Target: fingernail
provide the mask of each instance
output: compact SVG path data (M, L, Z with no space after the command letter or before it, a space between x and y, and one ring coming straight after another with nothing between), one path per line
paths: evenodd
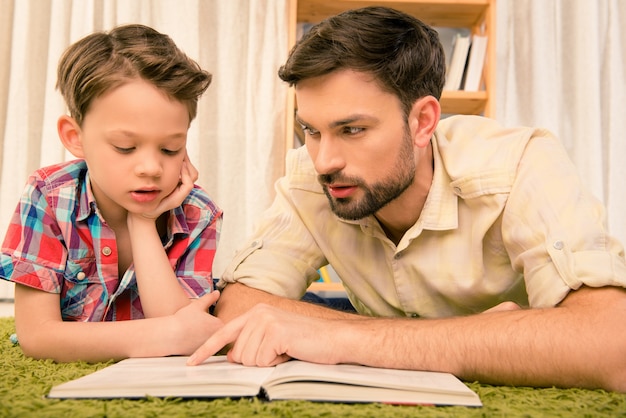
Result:
M197 357L195 353L188 358L187 363L189 365L195 365L195 361Z

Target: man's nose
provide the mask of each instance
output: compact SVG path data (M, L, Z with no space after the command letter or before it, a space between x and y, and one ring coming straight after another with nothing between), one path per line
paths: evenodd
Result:
M339 171L345 167L345 160L342 149L337 140L330 138L322 138L310 147L309 150L313 160L315 168L318 174L330 174Z

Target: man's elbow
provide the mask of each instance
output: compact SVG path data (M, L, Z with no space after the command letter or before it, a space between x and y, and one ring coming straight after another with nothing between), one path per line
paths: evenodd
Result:
M230 283L221 290L221 295L216 305L214 313L216 316L225 322L227 322L239 316L247 311L257 304L263 302L263 296L264 292L251 288L243 284L237 283Z
M605 379L603 379L604 383L602 386L608 390L617 392L626 393L626 329L622 329L619 335L615 335L615 339L609 342L612 346L613 355L614 360L607 367L607 371ZM599 353L599 355L604 356L604 353Z

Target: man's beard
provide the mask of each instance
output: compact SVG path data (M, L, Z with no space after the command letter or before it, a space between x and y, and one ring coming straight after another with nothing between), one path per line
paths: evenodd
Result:
M331 209L338 217L348 220L358 220L374 214L403 193L414 182L416 167L412 139L407 129L404 136L402 148L398 154L397 162L392 168L393 172L386 178L369 186L361 179L357 177L343 177L340 172L317 176L329 201ZM336 182L355 185L364 192L364 196L359 201L352 197L342 198L333 198L329 192L328 185Z

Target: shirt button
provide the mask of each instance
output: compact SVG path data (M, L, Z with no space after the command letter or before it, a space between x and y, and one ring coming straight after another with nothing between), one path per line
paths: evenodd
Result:
M77 275L77 279L80 280L86 279L85 278L86 276L84 272L79 272Z
M455 188L454 186L454 190L456 194L461 194L462 191L460 187L456 186Z
M558 250L562 250L564 247L564 243L560 240L558 240L553 243L553 247Z
M111 255L112 251L110 247L106 246L102 248L102 253L104 256L108 256Z

